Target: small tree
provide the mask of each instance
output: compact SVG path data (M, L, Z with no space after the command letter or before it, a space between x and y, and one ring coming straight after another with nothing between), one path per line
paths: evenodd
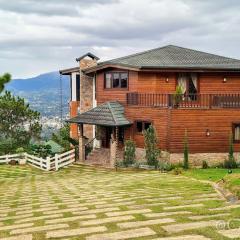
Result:
M231 168L229 169L236 168L237 168L237 164L236 161L234 157L234 152L233 137L232 133L230 133L229 142L229 146L228 161L227 159L224 163L224 167L227 168Z
M124 166L127 166L135 163L135 153L136 149L135 144L132 140L127 140L125 143L124 158L123 162Z
M188 137L187 130L185 130L184 145L184 163L183 165L184 169L188 169L189 167L189 150L188 141Z
M157 145L158 143L157 137L155 129L151 124L150 127L146 130L144 132L144 139L145 145L146 157L145 155L148 165L153 166L157 169L158 165L158 159L160 155L161 152Z
M177 85L176 90L173 96L174 96L174 107L179 107L179 103L180 104L182 100L183 94L182 86L181 85Z

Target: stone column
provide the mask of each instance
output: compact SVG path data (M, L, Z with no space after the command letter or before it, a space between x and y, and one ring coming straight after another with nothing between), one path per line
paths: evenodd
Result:
M115 164L118 159L118 127L115 127L111 137L110 144L110 165L111 167L115 167Z
M83 124L80 124L79 127L79 162L84 163L85 159L85 139L83 135Z

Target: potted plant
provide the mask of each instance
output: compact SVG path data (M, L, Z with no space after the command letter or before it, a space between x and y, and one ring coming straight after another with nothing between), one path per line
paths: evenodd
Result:
M175 94L173 95L174 99L174 107L177 108L178 108L183 99L183 91L181 86L179 84L176 88Z
M97 148L101 148L102 146L102 130L100 126L97 126L96 129L96 134L95 147Z

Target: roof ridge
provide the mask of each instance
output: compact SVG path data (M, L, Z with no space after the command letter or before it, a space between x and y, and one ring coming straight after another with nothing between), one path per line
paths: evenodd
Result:
M172 45L167 45L170 46L178 48L192 51L200 53L208 54L208 55L220 57L232 60L239 61L240 61L240 59L239 59L228 57L221 55L215 54L205 51L198 50L184 47L180 46Z
M180 46L172 45L170 44L168 45L156 48L151 49L144 51L136 53L121 57L112 59L105 61L99 63L99 66L100 65L113 62L113 61L122 60L126 59L131 57L138 56L154 51L170 47L173 47L181 49L188 50L199 53L203 54L207 54L212 56L219 57L227 59L236 61L240 61L239 59L233 58L228 57L220 55L207 52L199 50L197 50Z
M107 102L107 104L111 113L112 116L115 123L116 125L117 122L113 112L110 104L112 102Z
M108 63L109 62L115 61L116 60L120 60L131 57L144 54L149 52L165 48L170 46L174 46L172 45L167 45L165 46L159 47L147 50L140 52L135 53L125 56L117 58L112 59L105 61L99 63L99 65Z

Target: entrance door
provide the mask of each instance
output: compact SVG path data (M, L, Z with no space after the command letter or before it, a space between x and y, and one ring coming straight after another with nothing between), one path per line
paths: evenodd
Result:
M103 148L110 148L110 143L112 131L112 128L110 127L105 127L104 132L104 139L102 143Z

